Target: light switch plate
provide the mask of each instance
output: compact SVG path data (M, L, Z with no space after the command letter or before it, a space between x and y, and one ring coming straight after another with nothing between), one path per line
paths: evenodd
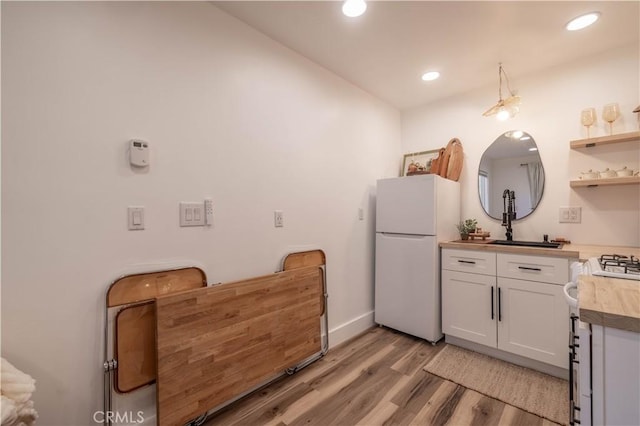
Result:
M283 211L279 210L275 210L274 213L274 226L277 227L282 227L284 226L284 222Z
M581 207L561 207L559 210L559 223L581 223Z
M144 230L144 207L140 206L128 206L128 230Z
M180 227L198 226L205 226L205 211L203 202L179 202L179 207L180 207L179 211Z

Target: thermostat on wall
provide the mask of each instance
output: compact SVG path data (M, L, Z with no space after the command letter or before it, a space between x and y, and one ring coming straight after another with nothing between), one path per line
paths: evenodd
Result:
M149 149L150 151L149 143L141 140L134 139L129 142L130 160L131 165L139 167L145 167L149 165Z

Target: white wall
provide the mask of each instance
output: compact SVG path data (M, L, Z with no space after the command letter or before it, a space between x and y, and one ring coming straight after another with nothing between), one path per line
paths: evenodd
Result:
M517 89L522 98L521 113L511 120L499 123L494 117L485 118L481 114L497 101L495 85L429 105L403 112L402 138L404 153L444 147L451 138L457 137L461 140L465 153L465 162L460 181L462 186L462 217L477 218L481 227L492 232L493 237L504 238L505 232L499 221L491 219L481 208L477 192L477 171L482 154L498 136L506 131L520 129L530 133L536 141L546 174L546 183L540 207L528 217L514 223L514 239L542 240L543 233L552 237L563 236L577 243L640 246L640 191L636 185L570 189L568 180L578 178L580 172L590 169L601 170L607 167L618 169L625 165L636 170L640 167L640 155L637 141L579 151L568 148L570 140L585 138L587 133L580 123L580 111L587 107L596 107L599 116L596 130L591 129L591 136L607 135L601 115L603 105L618 101L623 117L614 123L614 133L620 133L638 130L638 116L631 111L639 104L640 47L636 44L592 56L587 59L523 78L511 79L512 88ZM558 208L564 206L582 206L582 224L560 224ZM510 64L504 64L508 72Z
M120 272L136 265L186 260L202 263L212 284L275 272L284 253L292 247L320 246L327 254L331 340L332 345L372 324L373 294L373 200L376 178L397 176L401 157L399 112L204 2L166 3L2 2L2 355L38 380L34 400L43 425L89 424L94 411L102 408L102 340L105 290ZM178 201L202 201L207 195L214 199L215 225L211 229L178 227ZM130 138L142 138L153 146L149 172L135 172L128 164L125 146ZM126 231L126 208L134 204L146 208L146 230ZM273 210L284 210L285 228L274 229ZM358 221L359 207L365 208L365 221Z

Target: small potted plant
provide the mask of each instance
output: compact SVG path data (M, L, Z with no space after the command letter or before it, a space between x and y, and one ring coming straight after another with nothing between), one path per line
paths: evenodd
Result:
M477 225L477 219L467 219L459 222L456 226L459 232L462 240L468 240L469 234L475 232Z

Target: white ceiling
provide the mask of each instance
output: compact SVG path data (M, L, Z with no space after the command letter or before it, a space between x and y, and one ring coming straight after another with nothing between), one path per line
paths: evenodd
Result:
M510 78L512 89L517 90L518 77L620 46L640 42L640 1L608 1L594 2L572 1L467 1L368 1L367 13L357 18L347 18L341 14L341 1L213 1L215 5L272 38L356 85L402 110L495 83L497 100L498 62L502 62ZM569 32L563 28L570 19L589 11L601 11L601 20L583 31ZM441 71L441 78L432 82L423 82L420 77L427 70Z

